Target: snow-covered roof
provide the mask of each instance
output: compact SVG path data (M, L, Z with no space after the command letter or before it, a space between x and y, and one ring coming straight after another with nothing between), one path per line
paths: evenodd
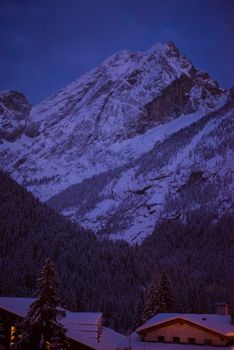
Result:
M35 302L35 298L31 298L9 297L0 297L0 309L2 309L7 310L7 311L22 317L25 317L27 313L29 306L34 300Z
M130 340L126 338L117 348L119 350L123 350L128 349L129 345L131 345L131 350L213 350L217 348L217 350L234 350L234 346L222 347L217 347L211 346L205 345L201 345L179 344L166 343L146 342L141 342L137 333L133 333L131 336Z
M99 338L99 342L97 338L98 325L101 320L98 316L103 314L97 313L93 313L95 315L91 315L92 313L74 313L72 318L73 322L69 322L69 314L73 314L70 312L66 312L66 316L65 318L61 320L67 330L67 337L92 348L98 350L115 350L118 344L122 342L126 338L122 334L118 333L113 330L109 328L103 327L101 333L100 340ZM97 323L88 323L94 321ZM75 316L76 318L77 321L75 321ZM67 317L68 313L68 319Z
M75 328L77 327L73 324L74 325L69 325L69 327L67 327L67 334L66 332L67 337L92 348L98 350L115 350L118 344L124 341L125 337L122 335L109 328L103 327L101 334L100 340L98 342L97 340L97 336L95 331L90 326L90 330L85 329L81 330L80 328ZM64 324L65 326L66 328L66 324Z
M193 323L208 329L226 336L234 336L234 324L231 324L230 319L230 315L208 314L191 314L169 313L161 313L156 315L150 319L144 324L137 329L138 333L149 328L162 324L166 322L175 320L181 318L185 320Z
M97 326L100 322L102 318L102 313L100 312L71 312L66 310L66 314L65 321L66 319L66 324L70 324L89 325L93 325Z
M67 337L73 340L95 349L100 350L115 350L118 344L126 338L124 336L108 328L103 327L100 338L99 343L97 335L99 326L101 326L102 318L102 312L71 312L66 310L66 315L61 321L67 331L66 333ZM35 299L33 298L0 297L0 308L19 316L25 317L30 305Z

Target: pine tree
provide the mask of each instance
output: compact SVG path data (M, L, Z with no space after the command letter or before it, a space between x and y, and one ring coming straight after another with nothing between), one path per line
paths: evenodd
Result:
M155 279L153 279L150 284L147 290L145 303L142 314L142 322L144 322L155 315L157 312L158 314L158 294L157 283Z
M165 271L163 271L160 275L159 285L160 287L161 292L163 296L163 303L161 307L161 311L159 312L172 312L173 310L173 300L172 293L171 282L169 278Z
M162 272L159 277L159 279L153 278L147 291L145 303L143 310L142 317L142 322L146 321L157 314L157 313L164 312L168 312L172 311L173 304L172 300L172 296L170 284L169 280L166 275L165 272Z
M43 350L48 349L48 343L51 344L50 348L58 350L62 350L67 347L67 343L65 334L65 330L59 320L65 316L64 312L57 308L60 302L58 291L56 274L52 260L48 257L42 269L41 275L38 281L39 288L36 294L37 299L30 305L30 308L26 317L19 327L19 332L23 335L16 344L15 350L26 350L37 349Z

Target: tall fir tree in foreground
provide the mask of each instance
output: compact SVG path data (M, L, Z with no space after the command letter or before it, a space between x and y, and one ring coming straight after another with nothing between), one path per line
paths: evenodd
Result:
M60 322L61 318L65 316L65 313L57 308L60 302L58 290L58 284L55 269L52 260L48 257L42 269L40 278L38 280L38 290L36 294L37 299L30 305L30 308L26 317L19 327L19 333L23 335L16 344L15 349L18 350L30 350L34 349L43 350L48 349L48 343L50 344L49 348L52 349L61 350L66 349L68 345L65 334L65 330L63 326Z
M154 277L150 284L146 294L145 304L143 309L142 316L142 322L146 322L146 321L154 316L158 313L167 312L172 312L173 307L173 303L171 286L170 281L167 276L165 272L160 273L158 280Z

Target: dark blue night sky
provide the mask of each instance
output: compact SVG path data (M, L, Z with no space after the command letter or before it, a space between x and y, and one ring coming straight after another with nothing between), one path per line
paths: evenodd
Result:
M155 43L159 41L165 42L171 40L191 59L195 66L206 71L224 87L231 87L234 83L234 0L229 0L0 0L0 40L1 44L0 63L0 90L11 89L17 89L23 92L33 105L64 86L98 64L108 56L121 49L138 50L146 50Z

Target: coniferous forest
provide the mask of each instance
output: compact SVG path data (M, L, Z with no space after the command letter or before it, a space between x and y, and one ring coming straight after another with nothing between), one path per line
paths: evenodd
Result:
M99 239L91 232L86 231L38 201L34 196L10 178L6 173L0 172L0 295L9 296L31 296L35 293L37 276L46 258L49 257L54 261L59 277L63 305L71 310L90 311L103 311L107 325L123 332L132 330L141 322L145 300L153 283L158 289L158 296L164 293L161 281L162 273L170 285L170 311L187 312L212 312L216 301L226 301L234 308L234 239L233 235L234 221L232 216L227 214L220 219L215 219L215 214L212 209L203 216L199 210L191 212L181 223L176 220L162 220L157 225L153 234L145 239L141 245L132 246L124 241L113 242L105 239Z

